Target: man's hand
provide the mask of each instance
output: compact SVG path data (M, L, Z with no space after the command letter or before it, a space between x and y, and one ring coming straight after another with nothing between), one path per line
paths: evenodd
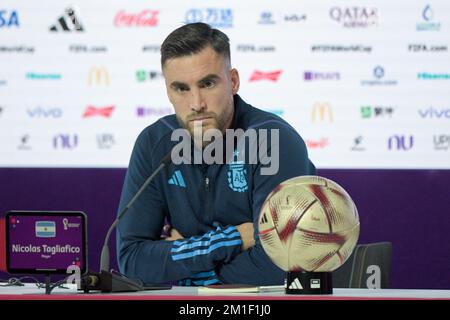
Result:
M170 236L164 239L167 241L174 241L185 238L174 228L171 228L170 231Z
M236 226L237 229L240 234L242 241L242 250L245 251L255 245L254 232L253 223L249 222Z

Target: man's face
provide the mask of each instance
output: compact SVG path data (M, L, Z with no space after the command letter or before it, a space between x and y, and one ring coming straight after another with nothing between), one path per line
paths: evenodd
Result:
M193 138L194 127L201 128L203 134L205 130L212 129L217 129L223 132L231 125L234 111L233 95L237 93L239 86L239 76L236 69L230 70L229 62L221 55L216 53L212 47L208 46L196 54L170 59L166 60L163 70L167 92L170 101L174 107L177 118L181 126L187 129Z

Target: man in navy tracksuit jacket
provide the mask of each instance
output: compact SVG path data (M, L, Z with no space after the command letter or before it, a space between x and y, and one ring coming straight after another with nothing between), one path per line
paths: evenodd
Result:
M132 278L137 278L146 283L158 283L178 281L179 285L205 285L219 283L231 283L264 285L283 284L284 272L273 264L262 248L257 234L259 211L268 194L280 183L295 176L316 174L315 168L309 159L306 147L301 137L287 122L275 115L255 108L243 101L237 93L239 82L237 71L228 66L229 55L223 54L217 42L228 40L224 34L204 24L198 23L179 28L164 41L162 48L162 64L170 101L174 106L176 115L166 116L144 129L137 139L132 153L121 196L119 211L128 203L145 181L159 165L161 160L179 142L170 140L173 131L185 127L191 134L193 122L202 120L205 128L256 130L265 129L277 129L279 133L279 165L276 174L263 175L260 170L268 164L259 160L255 163L232 160L222 164L170 164L159 173L119 222L117 234L117 255L121 272ZM197 48L188 47L188 53L176 51L168 45L181 36L184 44L192 37L192 43L200 43ZM173 231L170 237L165 239L161 237L165 221L169 221ZM270 141L269 137L266 141L258 140L258 144Z

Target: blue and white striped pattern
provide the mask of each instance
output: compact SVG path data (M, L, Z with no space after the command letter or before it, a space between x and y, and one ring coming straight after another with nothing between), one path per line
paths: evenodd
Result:
M172 258L174 261L191 258L203 255L208 254L217 249L223 247L227 247L239 245L242 245L242 241L236 227L230 226L223 230L219 227L214 231L209 232L201 237L192 237L188 239L180 240L175 241L171 250Z
M36 237L43 238L52 238L56 236L56 225L54 221L36 221L35 226L35 233Z
M213 284L219 284L221 283L216 274L213 270L208 272L202 272L192 275L191 278L183 279L178 282L178 285L183 286L205 286Z

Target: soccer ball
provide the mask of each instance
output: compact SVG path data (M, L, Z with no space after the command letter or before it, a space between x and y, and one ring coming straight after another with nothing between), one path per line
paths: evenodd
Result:
M336 183L328 179L317 176L300 176L285 181L278 185L267 197L261 208L259 219L259 236L264 250L275 264L285 271L330 272L341 266L351 254L358 240L360 228L359 218L356 206L346 191Z

